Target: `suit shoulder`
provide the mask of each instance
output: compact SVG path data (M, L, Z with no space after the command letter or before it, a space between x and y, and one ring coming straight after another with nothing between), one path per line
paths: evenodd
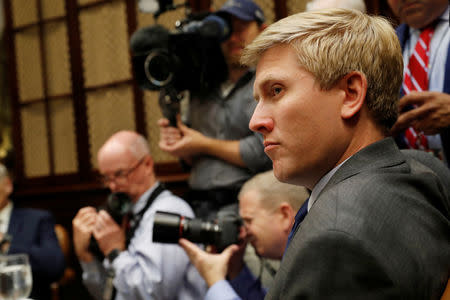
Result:
M53 218L53 216L49 211L41 209L27 208L15 208L14 211L15 214L28 217L39 218Z
M408 220L414 223L417 214L426 217L435 222L448 218L448 192L439 181L438 177L432 176L432 172L425 168L420 172L412 172L406 167L397 172L387 169L361 173L345 179L337 184L326 188L320 195L310 211L318 219L329 228L342 229L349 232L357 232L369 225L376 226L386 225L390 228L399 225L391 220ZM380 220L377 222L367 222L367 220Z

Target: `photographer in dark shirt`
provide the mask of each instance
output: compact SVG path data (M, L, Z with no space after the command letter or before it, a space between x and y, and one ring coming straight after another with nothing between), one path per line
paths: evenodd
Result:
M169 126L169 120L164 118L157 121L160 128L160 140L159 145L161 149L181 159L191 166L191 175L189 181L190 191L188 199L198 217L212 219L220 208L231 203L237 203L237 195L240 188L245 181L257 173L271 168L271 162L264 153L261 134L251 132L248 127L251 116L256 105L252 95L252 91L254 76L254 70L240 65L239 60L243 49L248 44L265 28L264 21L264 15L260 7L250 0L229 0L215 14L230 21L232 31L231 36L226 41L222 42L221 46L228 68L228 79L217 88L205 95L191 95L187 120L189 127L179 121L177 127Z

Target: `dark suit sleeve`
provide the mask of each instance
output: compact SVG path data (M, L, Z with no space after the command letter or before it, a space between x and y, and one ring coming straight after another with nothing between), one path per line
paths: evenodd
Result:
M52 282L57 281L63 274L65 266L64 256L58 242L54 229L55 224L52 215L47 212L39 211L36 222L30 223L26 226L36 226L36 228L28 228L28 230L32 230L36 233L31 246L21 243L12 243L9 253L27 253L30 258L30 263L34 274L37 274L43 281ZM34 217L30 217L31 220Z
M262 287L261 282L258 278L255 278L251 272L245 264L244 267L237 277L230 281L231 285L238 295L243 299L250 299L255 300L264 299L267 292L265 288Z
M324 236L308 242L302 249L290 249L288 256L283 259L283 264L290 266L284 272L282 282L278 281L278 286L273 286L269 291L268 299L401 299L398 289L374 257L367 250L362 247L361 243L351 238L347 234L331 231Z

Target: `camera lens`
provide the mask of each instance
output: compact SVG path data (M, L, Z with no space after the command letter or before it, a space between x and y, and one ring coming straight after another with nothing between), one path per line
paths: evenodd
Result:
M170 83L173 77L173 74L171 70L172 64L168 55L163 51L152 51L147 57L144 64L145 69L145 73L150 82L156 86L163 87Z
M203 221L200 219L191 219L177 214L158 211L155 215L153 229L153 242L172 243L178 243L179 238L185 238L193 242L216 246L219 251L231 244L238 242L239 229L241 225L240 218L228 216L222 219L219 219L217 223Z
M179 239L182 235L182 229L184 225L183 224L185 220L180 215L172 213L164 212L156 212L154 219L153 232L153 241L157 242L168 243L177 243Z

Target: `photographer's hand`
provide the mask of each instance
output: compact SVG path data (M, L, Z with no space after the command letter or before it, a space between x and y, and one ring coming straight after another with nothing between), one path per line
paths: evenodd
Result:
M160 128L160 138L159 145L160 149L173 155L185 161L186 163L191 164L192 162L192 158L184 153L180 150L177 144L182 138L182 133L180 129L176 127L170 126L169 119L163 118L158 120L158 125ZM178 117L179 119L179 114Z
M113 249L117 249L121 251L125 250L125 233L124 229L119 226L106 211L102 210L98 213L97 220L94 227L93 234L98 244L100 249L105 256L109 254Z
M177 157L190 162L192 157L202 153L207 139L204 135L199 132L188 127L181 122L179 114L178 117L177 128L169 126L169 121L166 119L161 119L157 122L160 127L160 140L159 145L161 149Z
M205 280L209 287L210 287L217 282L226 278L228 267L229 262L232 256L240 248L236 245L231 245L226 248L222 253L218 254L207 253L201 249L196 245L188 240L181 238L178 243L183 247L189 257L192 264L196 267L200 274Z
M230 259L229 264L227 275L228 279L231 280L238 276L239 274L242 270L244 266L244 256L246 247L248 242L246 230L244 226L241 226L240 228L238 250L234 253Z
M77 256L79 260L85 262L89 262L95 258L89 250L89 245L92 233L96 222L97 214L95 207L85 207L80 209L75 217L72 222L73 230L73 239L74 249Z
M182 134L180 130L176 127L170 126L169 120L165 118L162 118L158 120L158 125L160 128L160 139L159 144L163 146L168 145L172 145L177 142L182 138Z
M181 138L171 144L164 142L159 144L161 149L175 156L183 159L188 162L192 160L193 157L200 155L206 155L213 156L238 166L244 167L246 166L241 157L240 150L240 140L224 140L212 138L204 135L198 131L188 127L181 122L179 117L177 125L181 133ZM172 137L172 141L176 139Z

